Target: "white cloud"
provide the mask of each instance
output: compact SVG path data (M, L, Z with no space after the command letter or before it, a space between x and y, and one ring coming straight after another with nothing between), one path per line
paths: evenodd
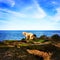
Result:
M1 20L0 19L0 24L3 23L7 23L7 21Z
M57 8L56 10L57 12L55 16L53 18L55 19L53 20L60 21L60 8Z
M10 11L12 10L6 10L6 9L4 10L14 16L19 17L26 17L26 15L22 13L18 12Z
M9 2L12 8L15 4L15 1L13 0L7 0L8 4Z
M15 4L15 1L13 0L0 0L0 2L6 3L7 4L11 6L12 8Z
M53 16L48 16L49 19L56 23L60 21L60 8L56 8L57 13Z
M51 4L56 7L60 7L60 2L56 0L57 1L51 1Z
M39 5L36 0L33 0L33 4L27 7L25 7L22 11L24 12L20 13L22 12L16 12L6 9L1 9L0 7L0 10L5 11L9 14L12 15L13 18L15 15L16 18L23 17L28 18L32 18L36 19L34 18L39 19L46 17L46 13L44 11ZM7 0L3 2L10 3L13 7L15 2L14 1L14 0Z
M12 17L17 17L15 18L22 17L26 17L26 15L22 13L13 11L6 9L1 9L0 7L0 11L5 11L1 13L7 12L5 13L10 15L9 16L9 18L12 14Z
M56 8L57 13L55 15L52 16L47 16L47 17L45 17L46 19L44 19L45 20L45 23L44 23L46 27L46 30L47 28L50 30L51 28L52 30L60 30L60 27L59 24L60 24L60 7L59 8ZM46 24L48 24L46 25ZM47 27L47 26L49 26ZM49 27L49 28L48 27Z
M37 17L40 18L38 17L42 18L46 17L46 13L44 11L39 5L36 0L34 0L34 4L37 11L35 15L35 17Z
M0 24L0 31L1 29L5 29L5 30L23 30L26 29L26 30L54 30L55 29L56 30L58 28L58 29L60 29L59 27L57 27L58 25L57 25L57 22L59 22L60 21L60 8L58 8L56 9L57 13L54 16L47 16L47 14L45 12L39 5L36 0L33 0L33 4L29 6L27 6L27 7L23 8L22 12L15 12L15 11L12 11L7 9L2 9L0 8L0 10L5 11L6 13L4 13L2 15L5 18L3 15L8 14L6 16L7 17L7 21L6 20L5 21L3 20L0 21L0 23L2 23L2 24ZM55 25L57 28L55 28ZM45 20L44 18L46 18ZM21 18L23 18L21 19ZM1 26L3 26L1 27ZM11 1L11 0L10 0ZM1 15L1 14L0 14ZM1 17L1 16L0 16ZM44 19L44 20L43 19Z
M21 24L21 27L23 22L21 22L21 18L25 18L27 16L25 14L18 12L13 11L6 9L1 9L0 7L0 18L3 18L2 20L0 19L0 30L12 30L21 29L19 28ZM4 12L5 12L5 13L4 14Z
M55 1L51 1L52 4L56 5L59 4Z
M34 3L29 6L26 7L21 11L24 12L27 17L30 18L35 18L33 19L37 18L35 19L41 19L45 17L46 17L46 13L45 12L39 5L36 0L32 0L34 1L31 3Z
M12 21L8 21L8 22L3 24L1 28L0 26L0 30L54 30L54 26L50 25L47 23L43 25L44 24L40 24L40 22L36 22L37 24L32 23L34 24L30 23L27 24L25 21L25 23L20 21L19 22L15 21L14 22ZM42 22L41 21L41 23L42 23Z

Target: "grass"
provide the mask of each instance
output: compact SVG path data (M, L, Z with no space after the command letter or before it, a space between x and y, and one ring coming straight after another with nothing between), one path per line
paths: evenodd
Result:
M24 46L28 46L34 44L36 41L36 43L40 43L49 42L47 40L41 39L38 39L34 40L30 40L30 41L26 43L22 42L23 43L18 43L19 42L15 40L6 40L2 42L1 41L0 47L12 47L19 46L17 47ZM14 42L18 42L16 43Z
M22 44L17 45L19 46L28 46L28 44L26 43L22 43Z
M5 40L5 42L16 42L18 40Z
M46 41L46 40L41 39L39 40L35 40L35 42L41 42L42 43Z

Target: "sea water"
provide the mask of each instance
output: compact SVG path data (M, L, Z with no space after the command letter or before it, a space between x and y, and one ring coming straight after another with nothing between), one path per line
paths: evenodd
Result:
M21 40L21 39L26 37L21 33L23 32L27 32L31 33L36 34L37 37L40 37L42 35L51 36L55 34L56 34L60 35L60 31L52 30L54 31L50 30L52 31L46 30L45 31L43 30L44 31L38 30L0 30L0 41L5 40Z

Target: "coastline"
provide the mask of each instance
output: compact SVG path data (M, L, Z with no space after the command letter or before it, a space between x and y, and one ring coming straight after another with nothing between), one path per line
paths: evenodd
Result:
M40 36L40 38L35 39L37 40L33 40L26 42L28 41L24 38L19 41L17 40L6 40L1 42L0 40L0 58L3 60L5 59L8 60L10 59L11 60L15 59L14 60L18 59L19 60L27 60L25 59L30 60L28 59L33 60L38 60L36 59L41 60L39 59L44 60L50 60L54 59L55 60L59 60L60 58L60 36L56 34L57 35L54 35L50 37L44 36ZM36 50L37 54L35 52ZM59 39L59 40L58 41L58 39ZM57 40L57 41L56 42L56 40ZM38 54L38 52L39 52L39 53ZM54 56L54 57L53 58L53 56ZM47 59L47 57L48 57L48 58Z

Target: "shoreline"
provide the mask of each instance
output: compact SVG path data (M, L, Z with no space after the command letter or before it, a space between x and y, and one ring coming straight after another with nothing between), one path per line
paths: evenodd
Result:
M47 35L40 36L40 37L33 40L27 40L24 38L23 38L20 40L8 40L0 41L0 59L3 60L59 60L60 58L60 36L56 34L50 37L45 36Z

